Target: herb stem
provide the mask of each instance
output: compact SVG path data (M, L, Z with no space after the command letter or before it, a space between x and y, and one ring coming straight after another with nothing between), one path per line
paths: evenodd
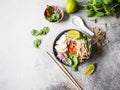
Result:
M119 5L120 5L120 3L117 4L110 9L110 11Z

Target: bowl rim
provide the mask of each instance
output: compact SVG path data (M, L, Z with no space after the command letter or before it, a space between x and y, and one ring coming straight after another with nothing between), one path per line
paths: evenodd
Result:
M61 63L65 65L70 67L71 66L65 63L61 60L59 60L59 58L57 56L57 52L55 48L56 43L57 39L58 41L60 37L65 33L72 30L75 30L86 35L88 37L85 33L80 31L81 30L75 29L67 29L59 33L53 42L53 47L52 48L54 57ZM82 64L87 60L90 58L92 52L91 52L89 58L84 59L84 62L78 63L81 65ZM91 49L92 51L92 42L91 44ZM91 39L92 39L92 38L91 37Z
M51 6L56 7L60 10L61 14L60 12L61 16L61 17L58 21L54 22L51 22L51 23L57 23L61 21L62 21L62 20L64 16L64 12L62 8L60 6L56 5L48 5ZM49 21L49 23L50 21L46 19L46 17L45 12L47 8L45 8L44 12L44 16L46 20Z

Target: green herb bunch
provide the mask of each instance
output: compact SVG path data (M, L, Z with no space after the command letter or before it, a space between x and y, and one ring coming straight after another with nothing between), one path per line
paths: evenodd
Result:
M109 16L114 16L118 17L120 13L120 0L91 0L86 3L87 8L86 6L87 11L87 15L88 17L97 16L98 17L107 16L111 15Z

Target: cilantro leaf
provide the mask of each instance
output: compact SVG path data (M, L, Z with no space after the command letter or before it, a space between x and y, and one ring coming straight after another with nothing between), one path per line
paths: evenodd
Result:
M46 35L50 30L51 29L47 26L46 26L41 29L39 30L41 31L38 31L34 29L31 31L31 33L33 36ZM37 48L38 48L41 43L41 40L39 39L35 39L33 43L34 47Z
M50 30L50 28L46 26L44 27L42 27L44 28L40 30L40 35L46 35Z
M39 39L35 39L33 43L34 47L37 48L38 48L41 43L41 40Z
M52 15L54 12L52 8L49 8L47 9L49 14Z
M51 22L53 22L53 21L52 17L46 17L47 20Z
M59 20L60 18L60 14L56 13L57 14L52 14L52 19L54 22Z
M43 35L44 32L43 29L40 29L39 35Z
M50 28L46 26L44 27L43 28L43 29L46 35L49 31L50 29Z
M35 36L39 36L39 31L38 31L35 29L34 28L31 32L32 35Z

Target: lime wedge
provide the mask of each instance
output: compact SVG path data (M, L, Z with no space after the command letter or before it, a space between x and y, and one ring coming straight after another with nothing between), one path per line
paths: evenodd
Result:
M71 38L79 38L80 37L80 33L78 31L74 30L71 30L67 32L67 36Z
M89 75L92 74L95 69L95 68L94 64L91 64L84 69L84 73L85 75Z

